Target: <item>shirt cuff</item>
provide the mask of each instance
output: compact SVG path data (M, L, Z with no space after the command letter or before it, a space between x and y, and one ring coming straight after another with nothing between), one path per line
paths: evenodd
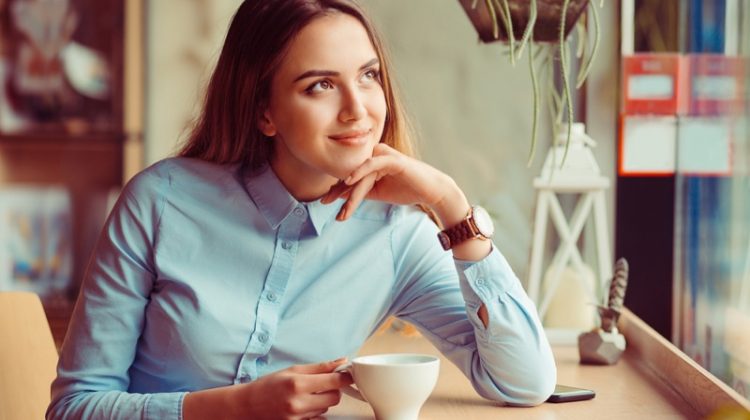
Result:
M483 302L489 302L511 291L522 291L520 283L504 256L498 251L497 247L493 245L491 252L483 259L479 261L472 261L454 260L459 274L462 292L467 303L479 306Z
M478 261L475 261L458 259L454 257L454 261L459 271L464 271L473 265L480 261L487 259L492 253L495 249L494 243L490 242L491 248L490 252L482 259Z
M161 393L151 394L146 406L146 419L169 419L182 420L182 407L184 398L187 392L174 392L172 393Z

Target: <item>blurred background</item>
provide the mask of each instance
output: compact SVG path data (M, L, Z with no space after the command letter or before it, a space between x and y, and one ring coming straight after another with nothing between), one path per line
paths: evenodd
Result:
M419 135L420 157L452 176L471 198L491 211L497 228L495 242L537 304L552 337L556 331L582 331L596 325L594 305L604 302L614 260L624 256L631 263L626 305L686 353L746 397L750 394L750 212L748 83L750 79L750 3L743 0L593 0L584 4L577 25L566 38L572 83L593 54L587 80L570 94L574 121L580 123L565 164L554 152L565 150L565 137L554 105L564 90L558 42L539 42L531 46L539 91L536 152L529 161L535 103L527 53L522 53L512 64L507 41L480 42L481 26L475 18L485 5L472 9L470 0L360 0L386 41L394 66L393 73ZM175 153L199 109L203 90L219 52L229 21L240 2L231 0L0 0L0 290L32 290L42 296L57 341L61 340L88 259L108 211L123 185L138 171Z

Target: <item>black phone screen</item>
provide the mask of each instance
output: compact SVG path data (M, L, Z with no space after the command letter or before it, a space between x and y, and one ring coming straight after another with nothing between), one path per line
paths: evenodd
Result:
M555 389L551 396L548 398L547 402L557 403L579 401L591 399L595 397L595 392L592 390L562 385L556 385Z

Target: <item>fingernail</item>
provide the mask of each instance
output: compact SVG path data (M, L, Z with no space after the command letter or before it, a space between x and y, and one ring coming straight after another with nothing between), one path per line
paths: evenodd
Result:
M337 216L337 220L340 221L344 221L346 216L347 210L346 212L346 207L342 207L338 215Z
M338 363L342 362L346 360L346 357L341 357L339 358L334 360L329 363Z
M344 182L345 184L350 185L350 184L352 180L352 176L348 176Z

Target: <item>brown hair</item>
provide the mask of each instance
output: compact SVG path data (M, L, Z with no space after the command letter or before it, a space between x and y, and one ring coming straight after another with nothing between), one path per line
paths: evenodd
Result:
M272 78L292 40L304 27L315 19L334 13L342 13L352 16L362 23L369 36L380 62L381 81L387 106L387 115L381 141L408 155L415 155L410 127L389 75L390 66L381 41L373 26L360 7L351 0L245 0L234 15L215 69L207 87L203 109L178 156L192 157L216 163L240 163L252 172L264 165L272 153L272 144L259 130L258 123L268 103Z

